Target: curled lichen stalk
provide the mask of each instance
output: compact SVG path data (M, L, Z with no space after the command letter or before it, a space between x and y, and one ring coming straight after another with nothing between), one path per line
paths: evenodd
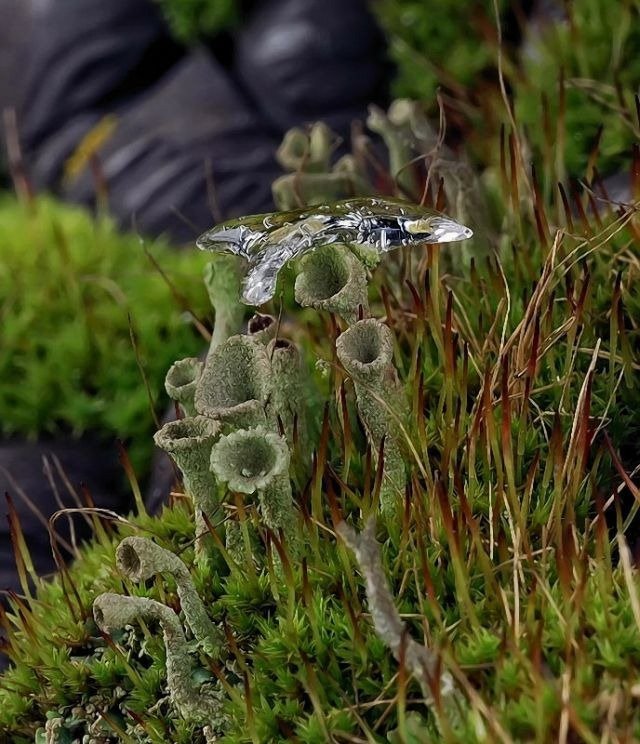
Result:
M220 424L215 420L201 416L195 416L167 423L155 434L154 439L157 446L169 454L182 472L185 490L192 499L194 504L196 527L196 534L199 538L196 544L199 554L204 547L203 537L209 532L204 515L212 522L216 522L219 506L219 500L215 479L209 468L210 450L220 434Z
M339 336L336 343L338 358L354 382L359 413L375 458L382 447L384 452L383 477L380 492L380 501L383 512L393 512L399 497L403 495L406 481L405 467L401 449L401 421L404 415L405 405L393 361L393 340L390 328L376 319L366 319L357 323Z
M93 606L95 620L99 628L105 632L112 633L132 624L158 622L162 628L166 654L167 683L171 699L181 716L201 724L208 724L221 719L221 702L214 695L202 693L192 679L193 666L189 656L187 642L177 614L165 605L147 598L123 596L111 593L103 593L95 599Z
M199 413L216 420L231 428L248 427L266 423L265 409L270 391L270 364L264 345L256 342L246 336L237 335L231 337L219 346L208 357L195 393L195 407Z
M324 310L338 314L349 323L354 323L358 318L369 315L367 291L367 274L364 266L348 247L336 244L320 247L304 256L300 263L300 270L295 283L295 299L301 305Z
M372 516L368 521L363 532L357 533L344 522L338 524L336 530L354 553L365 582L369 608L376 633L399 661L403 659L406 666L419 682L425 700L433 701L432 691L437 684L441 698L451 697L454 691L452 676L447 672L439 673L439 660L437 654L425 646L417 643L411 636L405 623L401 618L395 605L382 565L379 542L375 539L375 520Z
M187 623L196 639L211 656L218 657L222 642L221 631L213 623L207 613L204 605L194 586L189 570L183 561L173 553L159 546L147 538L137 537L126 537L119 545L116 551L116 563L120 571L135 582L145 581L158 574L169 574L174 578L182 609Z
M167 373L165 380L165 389L170 398L180 404L184 412L187 416L191 416L195 415L194 399L196 387L202 373L203 368L203 364L198 358L186 358L177 361L172 365Z
M289 472L290 455L286 440L274 432L262 427L256 427L245 430L239 430L221 437L211 451L211 467L217 478L226 483L230 490L245 494L257 494L261 519L267 527L277 533L281 530L291 551L296 549L296 513L293 501Z

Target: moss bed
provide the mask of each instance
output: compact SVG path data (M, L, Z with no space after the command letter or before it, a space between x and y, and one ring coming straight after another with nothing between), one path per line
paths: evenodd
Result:
M293 298L293 267L283 274L277 299L268 309L281 320L280 333L301 349L312 455L308 462L292 447L291 483L296 511L295 533L286 539L265 527L254 499L223 489L224 510L253 531L252 551L237 561L224 546L222 521L209 524L215 548L206 561L195 559L192 501L178 482L170 506L154 519L143 512L118 519L88 510L96 536L52 582L35 578L17 524L12 530L24 592L10 596L1 620L11 667L0 679L0 735L10 742L154 742L392 742L628 742L640 739L640 576L638 572L640 303L640 226L636 203L613 204L589 187L599 171L639 172L634 97L639 77L627 55L634 42L636 6L622 3L627 22L609 31L603 0L572 7L572 24L547 28L545 54L570 56L559 66L556 57L516 57L505 39L502 63L509 89L505 101L491 75L451 71L448 86L451 146L467 145L475 169L456 199L444 187L460 180L460 171L442 166L443 187L420 166L366 180L351 160L346 165L353 190L421 198L454 214L461 209L474 218L475 237L462 248L409 248L390 253L374 271L368 291L371 314L387 323L393 335L393 358L408 412L386 411L398 428L408 481L392 515L379 513L382 473L358 415L352 381L336 356L335 343L346 324L327 312L298 307ZM191 686L220 700L219 714L209 722L179 715L168 691L165 643L153 623L140 622L106 634L95 623L92 604L102 592L155 599L185 624L185 609L170 576L133 583L116 566L116 545L126 536L146 537L182 558L210 619L223 635L222 649L213 654L187 632ZM394 654L379 632L364 569L344 541L343 521L360 533L374 517L383 573L406 631ZM167 356L142 355L158 365L156 383L171 361L191 353L198 341L187 327L171 351L154 325L141 337L160 346ZM408 667L409 638L436 654L438 665L428 696ZM396 13L416 3L379 1L380 13L405 49L427 45L392 23ZM302 188L334 194L333 173L294 174ZM418 63L400 60L399 86L432 102L430 91L414 90ZM93 250L91 237L68 246L52 231L44 252ZM201 267L185 266L188 278L175 280L181 293L200 292ZM119 425L146 448L149 441L128 416L125 396ZM130 375L121 382L145 397L133 356ZM532 69L547 65L560 77L557 89ZM173 305L169 293L156 301L164 323ZM81 302L71 316L84 330L90 318ZM604 124L595 148L589 122ZM127 242L107 231L128 260ZM43 409L40 427L59 420ZM70 209L92 237L92 223ZM113 259L118 271L133 262ZM472 33L458 43L477 44ZM173 329L185 322L180 308ZM81 405L70 394L68 409ZM112 388L120 391L120 369Z
M0 341L0 433L33 438L45 434L76 436L90 430L132 444L132 457L137 467L145 469L151 450L149 437L153 426L152 408L161 416L165 402L157 399L167 367L176 357L199 353L204 344L192 321L200 316L206 317L208 303L202 282L190 280L200 273L205 262L199 252L170 250L167 242L146 243L136 235L121 235L107 218L95 220L84 210L41 197L26 205L7 195L0 201ZM146 377L153 400L152 406L143 381Z

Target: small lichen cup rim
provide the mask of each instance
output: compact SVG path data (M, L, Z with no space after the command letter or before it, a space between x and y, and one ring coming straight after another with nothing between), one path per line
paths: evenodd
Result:
M211 450L211 468L218 478L226 482L230 489L241 493L250 494L264 489L277 477L288 471L289 453L287 445L281 436L260 426L249 429L242 429L221 437ZM247 464L243 463L246 458Z
M190 450L200 445L206 444L218 435L220 428L220 423L209 417L198 415L191 417L187 417L166 423L154 434L154 440L158 446L171 454Z
M391 332L388 326L377 319L370 318L358 321L338 337L336 344L337 352L340 360L346 369L368 376L383 372L391 362L392 350Z
M202 362L196 357L187 357L173 363L166 375L166 384L178 389L184 388L197 382L201 376L203 367Z

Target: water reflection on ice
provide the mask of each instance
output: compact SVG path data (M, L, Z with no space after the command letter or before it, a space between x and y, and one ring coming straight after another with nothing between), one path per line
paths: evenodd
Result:
M469 238L473 234L471 230L440 213L400 200L370 197L350 199L334 203L309 207L295 211L250 216L220 224L202 235L197 241L198 247L205 250L228 252L244 257L248 263L243 285L242 301L249 305L259 306L273 298L279 271L288 261L320 246L339 242L369 247L383 253L399 247L412 244L452 242Z

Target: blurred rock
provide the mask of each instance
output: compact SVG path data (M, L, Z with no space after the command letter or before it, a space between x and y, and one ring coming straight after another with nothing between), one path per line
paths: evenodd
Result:
M56 457L66 477L79 496L83 486L87 488L96 506L114 510L119 513L126 513L130 508L130 499L124 488L123 472L118 460L115 445L88 436L78 440L66 439L51 441L29 442L16 439L0 443L0 492L3 500L0 509L5 517L0 522L0 590L11 589L21 592L16 570L7 517L8 510L4 495L10 495L18 513L22 529L37 572L42 575L52 572L56 569L46 525L48 518L61 507L45 470L45 458L49 462L61 503L65 508L78 506L55 466ZM91 530L80 515L72 517L78 540L89 536ZM56 529L67 542L70 538L68 521L62 516L56 522ZM29 505L23 494L30 500L40 516Z
M31 10L32 0L0 0L0 52L0 116L5 110L18 106L24 82L24 71L27 59L29 31L31 19ZM4 179L7 174L7 166L4 147L0 145L0 178ZM5 131L0 125L0 134Z
M273 154L285 131L295 124L322 119L347 139L352 120L363 117L370 101L384 102L388 69L384 59L384 41L364 0L352 0L345 4L332 0L272 0L259 4L239 33L228 60L231 72L221 65L209 49L188 52L171 40L156 4L150 0L37 0L27 41L31 53L19 121L28 175L36 188L52 189L72 201L93 205L102 200L123 226L151 235L165 233L176 242L190 241L218 219L273 209L269 185L280 173Z
M16 105L21 92L20 84L27 57L28 47L27 42L31 19L31 12L32 0L0 0L0 17L3 21L0 25L0 110Z
M145 0L63 0L37 0L33 5L33 19L27 40L29 55L20 116L20 130L31 176L36 187L50 188L61 174L64 163L77 146L83 136L102 116L124 106L139 93L145 90L176 62L183 52L171 39L156 4Z
M192 241L218 219L271 209L270 184L280 171L273 156L279 139L266 131L257 115L250 109L218 63L203 51L195 51L182 60L144 95L119 113L115 131L97 152L100 174L106 185L109 208L126 228L133 226L145 234L155 235L165 232L176 242ZM79 178L65 188L65 195L74 201L90 203L95 199L95 173L88 165Z
M382 105L386 102L389 68L386 59L386 44L365 0L265 0L242 28L237 37L235 68L238 78L266 120L283 132L296 125L322 120L343 137L348 136L351 120L365 117L368 103L376 102Z

